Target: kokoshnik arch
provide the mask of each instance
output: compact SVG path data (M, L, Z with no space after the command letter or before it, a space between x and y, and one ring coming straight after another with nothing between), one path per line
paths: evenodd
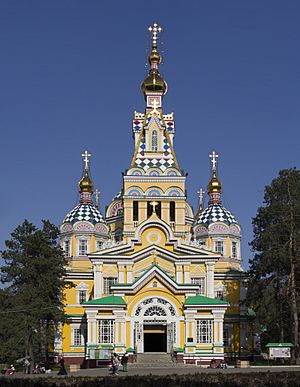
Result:
M208 206L204 209L203 200L204 190L199 190L199 207L195 215L187 201L185 185L186 176L179 166L174 151L175 124L173 114L163 114L163 99L168 87L159 70L161 56L158 51L158 35L162 30L155 22L149 29L152 34L152 49L148 56L150 71L141 86L146 105L144 113L135 112L132 127L135 149L129 169L124 170L123 187L107 208L105 216L101 214L98 203L99 191L94 189L89 173L89 159L91 155L86 151L82 154L84 161L84 173L79 185L81 196L79 204L67 214L61 226L61 243L68 260L67 279L74 282L75 288L65 290L65 309L69 321L58 329L54 352L63 354L66 362L70 364L84 363L94 367L113 351L118 353L175 352L177 361L187 363L206 364L213 358L219 359L239 353L252 350L252 336L248 322L247 309L243 303L245 292L245 275L241 268L241 228L236 218L222 204L221 193L222 185L217 176L217 152L210 153L212 169L207 189L209 197Z

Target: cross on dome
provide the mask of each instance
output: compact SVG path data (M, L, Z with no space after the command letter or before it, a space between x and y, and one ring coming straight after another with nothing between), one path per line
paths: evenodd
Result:
M85 164L85 168L86 170L88 169L89 157L91 157L91 155L86 149L85 152L81 155L83 158Z
M155 21L151 27L150 25L148 29L152 34L152 45L153 47L157 47L157 39L158 33L161 33L162 31L162 27L160 27Z
M212 169L215 173L216 170L217 164L217 159L219 156L215 151L211 151L213 152L208 156L211 158L212 165Z

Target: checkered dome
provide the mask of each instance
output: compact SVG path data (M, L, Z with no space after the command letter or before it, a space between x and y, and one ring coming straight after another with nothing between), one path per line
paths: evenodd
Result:
M235 223L236 224L238 223L235 217L224 207L218 204L211 204L204 210L202 212L197 220L197 224L203 224L208 225L212 223L218 222L222 222L225 223L230 226L230 225Z
M100 223L105 223L105 220L103 216L96 207L89 203L81 203L68 213L63 222L64 223L71 223L73 224L79 221L87 221L93 224Z

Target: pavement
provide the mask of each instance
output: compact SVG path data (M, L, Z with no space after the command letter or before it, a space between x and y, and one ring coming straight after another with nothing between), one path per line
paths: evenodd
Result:
M127 372L123 372L121 369L118 376L111 376L114 377L120 377L138 375L171 375L175 374L180 375L202 373L210 373L214 374L218 373L227 374L249 373L266 372L300 372L300 366L258 366L246 368L238 368L230 367L226 369L217 369L203 368L199 366L179 367L165 368L134 368L130 369L130 364ZM90 377L109 376L110 374L108 368L97 368L93 369L83 369L76 372L69 372L67 376L82 377ZM23 378L56 377L58 372L52 372L48 374L38 374L26 375L18 372L13 375L6 377L13 378ZM60 376L60 378L64 378L66 376Z

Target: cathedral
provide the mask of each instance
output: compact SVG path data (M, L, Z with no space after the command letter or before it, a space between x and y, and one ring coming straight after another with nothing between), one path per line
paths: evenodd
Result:
M252 352L252 334L244 301L245 296L246 276L241 267L241 228L237 219L222 203L222 184L218 176L218 154L214 151L209 155L211 163L211 177L207 185L208 205L204 206L204 190L199 190L199 206L195 213L186 198L186 174L181 170L176 158L174 147L175 127L174 114L163 112L163 100L168 86L158 70L161 59L158 47L158 40L161 29L155 22L149 29L152 39L152 49L148 56L150 71L140 86L145 100L145 112L134 112L132 131L135 150L130 163L123 173L123 186L107 207L105 214L100 212L98 200L99 192L94 190L89 170L90 155L88 151L83 152L84 173L79 183L80 201L65 217L61 225L61 246L68 261L67 280L74 282L74 288L65 289L64 299L67 321L59 328L55 344L55 352L63 356L67 364L84 364L89 367L101 366L115 352L119 354L128 353L131 362L141 353L168 353L179 363L203 365L209 364L212 358L221 360Z

